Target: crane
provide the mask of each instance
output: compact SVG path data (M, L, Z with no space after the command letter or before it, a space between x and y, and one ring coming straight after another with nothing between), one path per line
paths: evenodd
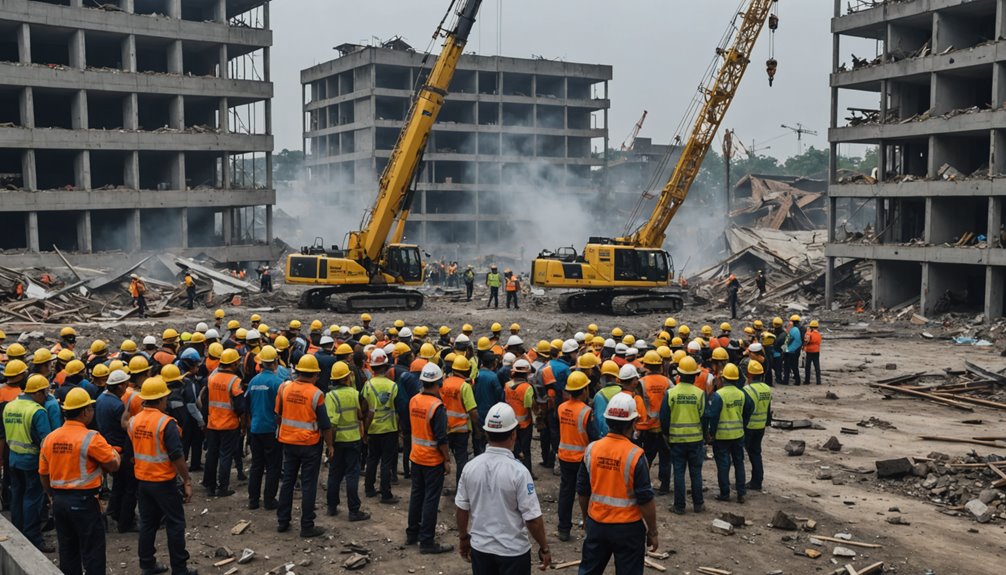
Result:
M591 237L580 255L571 247L542 251L532 264L532 284L543 287L575 289L562 295L559 301L560 310L565 312L598 310L621 314L678 311L683 307L681 292L672 289L674 270L670 256L663 248L668 226L685 200L750 62L752 51L766 23L773 32L778 28L778 16L772 12L778 0L746 0L746 7L738 14L741 22L730 30L716 51L715 71L702 84L691 131L670 178L663 187L648 219L636 229L616 238ZM770 82L774 77L778 64L773 56L765 63Z
M630 134L621 145L621 151L631 151L634 147L635 142L643 126L648 114L648 110L644 110L641 117L634 126Z
M780 125L782 128L787 129L793 132L797 135L798 147L798 154L803 154L802 143L802 136L805 134L815 136L819 135L817 131L805 128L801 123L797 123L796 127L792 127L785 124Z
M443 27L458 0L452 0L449 8L433 36L434 40L444 37L444 44L424 85L419 87L389 160L380 178L377 199L364 217L359 230L349 232L343 249L326 250L320 241L287 258L285 278L287 283L316 286L305 291L300 298L300 307L321 308L328 304L338 312L381 309L419 309L423 303L423 296L419 291L403 289L399 286L418 286L422 284L424 266L419 247L400 243L414 192L413 185L430 133L447 95L450 84L483 0L462 0L451 29Z

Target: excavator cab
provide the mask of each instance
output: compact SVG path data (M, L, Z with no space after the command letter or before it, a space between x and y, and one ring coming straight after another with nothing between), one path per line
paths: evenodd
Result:
M394 244L388 246L385 252L385 271L393 276L400 277L406 284L421 283L423 278L423 263L418 245Z

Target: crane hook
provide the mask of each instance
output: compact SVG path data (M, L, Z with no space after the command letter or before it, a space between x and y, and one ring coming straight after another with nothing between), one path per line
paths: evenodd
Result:
M770 58L766 63L766 69L768 77L769 85L772 86L776 73L778 66L778 61L774 58Z

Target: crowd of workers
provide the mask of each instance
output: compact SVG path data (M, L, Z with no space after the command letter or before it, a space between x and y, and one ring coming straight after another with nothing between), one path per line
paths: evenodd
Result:
M534 485L532 435L538 430L541 466L560 477L557 538L570 541L577 499L585 527L580 573L601 573L613 555L618 573L642 573L646 547L657 547L656 495L673 493L672 513L686 513L686 470L690 478L693 512L704 509L701 469L710 445L717 470L718 500L744 503L748 490L761 490L764 478L760 444L772 417L773 384L800 384L799 355L805 351L808 384L811 364L819 368L821 337L816 320L803 329L800 316L750 324L738 335L724 322L716 336L709 325L694 332L671 317L640 338L615 327L604 335L594 323L571 337L525 344L519 324L495 325L482 337L467 323L456 336L451 328L408 327L400 320L379 329L365 313L354 327L290 321L283 329L269 328L257 314L245 325L221 311L184 334L170 328L155 336L112 343L97 339L81 347L75 328L63 327L56 345L31 350L0 335L3 486L2 499L17 529L43 552L56 551L42 531L54 525L63 573L105 573L105 529L138 533L138 561L143 575L169 571L156 561L154 541L160 525L165 527L171 573L188 575L184 506L192 496L191 472L202 470L201 485L210 496L232 497L231 472L245 478L244 445L252 452L247 477L247 508L274 511L279 533L291 528L295 485L301 492L300 536L313 538L326 530L316 524L317 487L323 462L327 462L326 514L337 517L344 502L349 522L369 520L357 486L363 474L364 495L380 504L396 504L400 452L402 477L411 480L405 541L423 553L444 553L454 548L434 537L440 497L454 494L461 554L477 573L529 573L532 537L539 544L538 561L545 566L552 560ZM659 459L656 490L649 469Z

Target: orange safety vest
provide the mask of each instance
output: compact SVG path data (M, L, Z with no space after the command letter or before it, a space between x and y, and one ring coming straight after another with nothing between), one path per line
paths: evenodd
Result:
M503 356L505 352L502 346L498 344L494 344L493 346L492 344L491 350L496 356L501 357Z
M525 381L520 382L512 381L505 386L505 400L514 410L520 428L524 429L531 425L530 414L530 410L524 406L524 398L529 387L531 387L529 383Z
M66 370L60 370L53 378L52 382L58 387L61 387L65 382L67 375Z
M558 411L560 438L558 449L558 458L562 461L579 463L583 460L586 449L590 442L587 430L587 422L592 411L590 407L580 400L570 399L559 406Z
M701 368L701 369L694 382L694 385L707 394L711 393L716 390L707 390L706 387L710 373L709 368Z
M443 383L440 391L442 400L445 406L448 420L448 433L466 433L469 429L470 416L465 408L461 396L461 390L465 380L455 375L446 378Z
M416 464L431 467L440 465L444 463L443 455L438 446L432 428L432 419L437 408L444 404L436 396L420 393L413 397L409 403L409 414L411 426L411 440L412 444L410 456L410 461Z
M631 395L635 402L638 416L634 424L634 428L638 430L647 430L650 425L646 403L649 400L644 398L639 392L630 392L624 389L620 392ZM645 388L642 392L645 393Z
M216 371L209 375L207 382L208 400L208 413L207 428L211 430L232 430L238 428L239 421L233 407L232 397L243 393L240 383L240 377L232 373Z
M611 434L587 446L583 462L589 474L591 492L588 510L589 518L601 523L631 523L641 520L642 516L634 495L634 470L643 454L643 450L623 436Z
M553 370L550 363L546 363L541 372L541 377L542 385L546 388L548 397L554 399L555 397L555 392L553 385L556 380Z
M145 293L145 286L142 281L134 280L130 282L129 291L132 297L136 298Z
M729 345L729 337L728 337L724 335L718 338L718 341L719 345L725 349L730 346Z
M163 367L169 364L174 363L177 357L176 355L168 351L162 349L154 353L152 359Z
M620 357L616 355L609 358L614 362L620 367L624 366L627 362L627 361L624 357Z
M509 280L508 278L505 285L505 290L508 292L517 292L517 284L516 280L512 276Z
M0 403L6 403L15 400L23 391L18 385L4 385L0 387Z
M649 404L647 412L648 420L646 429L660 431L659 414L664 396L670 386L670 380L666 377L660 374L649 374L641 378Z
M815 329L809 329L806 334L806 342L804 346L804 351L810 353L819 353L822 339L821 333Z
M105 450L106 455L111 453L116 460L118 456L97 431L89 430L79 421L69 420L44 438L40 453L40 473L49 475L51 488L63 490L75 490L98 489L101 485L102 476L99 462L94 458L88 456L89 450Z
M134 453L134 473L137 480L155 482L162 482L172 480L176 477L176 471L165 450L163 439L164 430L169 421L175 420L171 417L154 408L144 407L141 412L131 419L128 428L128 434L131 440Z
M134 417L143 410L142 400L139 395L139 392L133 388L127 388L126 391L120 398L131 417Z
M280 443L295 445L315 445L320 441L321 435L317 421L316 408L324 403L324 395L316 386L310 383L295 381L287 381L280 386L276 402L276 411L280 416L281 421L278 432L278 439Z
M220 364L220 359L216 358L207 357L205 361L205 366L208 372L212 373L218 368Z

